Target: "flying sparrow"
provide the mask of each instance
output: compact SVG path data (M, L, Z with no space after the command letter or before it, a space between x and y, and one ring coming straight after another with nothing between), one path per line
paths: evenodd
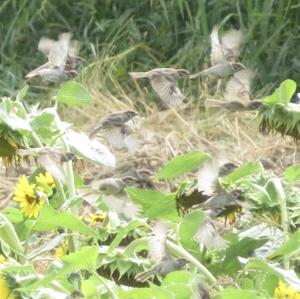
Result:
M69 70L65 70L67 60L70 46L71 38L71 33L64 33L59 35L59 40L54 42L48 53L47 58L48 58L48 62L35 69L26 75L26 78L32 78L36 76L41 76L44 80L55 82L69 79L73 78L78 74L75 70L71 69Z
M109 114L102 118L99 123L92 131L89 135L90 138L94 138L101 130L103 134L108 143L117 149L121 149L128 148L128 144L134 143L134 140L131 140L130 137L133 132L132 128L128 122L139 114L134 111L127 110L129 111L122 111Z
M189 75L188 71L184 69L162 68L157 68L146 72L130 72L129 75L134 79L146 78L150 79L151 86L167 107L177 107L181 105L185 97L180 90L177 85L176 80L179 78Z
M258 100L253 100L250 95L251 87L251 83L254 76L253 72L247 69L245 69L237 72L232 76L226 85L224 95L224 100L218 100L210 99L206 102L208 107L221 107L227 110L231 111L235 111L256 110L261 106L261 102Z
M138 274L135 277L136 280L143 282L147 281L152 275L157 275L164 276L171 272L178 270L179 270L183 267L188 263L188 261L182 258L176 259L170 258L166 258L168 259L163 260L159 263L149 270Z
M193 79L202 76L212 75L213 76L222 78L223 77L229 76L245 68L241 63L236 63L236 59L237 59L240 53L240 46L243 40L242 32L239 30L235 30L233 29L224 33L220 39L218 31L219 31L218 26L215 26L210 36L211 42L211 51L210 58L211 66L207 69L197 73L191 75L190 78Z

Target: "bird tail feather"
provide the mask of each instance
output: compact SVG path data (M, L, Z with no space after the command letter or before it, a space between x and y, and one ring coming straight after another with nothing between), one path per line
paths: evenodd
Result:
M141 282L144 282L148 280L154 273L154 272L151 268L150 270L139 273L135 276L135 279Z
M129 74L133 79L146 78L148 75L148 73L146 72L129 72Z

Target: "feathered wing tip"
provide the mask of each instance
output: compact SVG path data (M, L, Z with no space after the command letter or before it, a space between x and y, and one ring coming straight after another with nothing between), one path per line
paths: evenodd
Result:
M148 77L148 72L129 72L129 75L134 79L144 78Z
M212 220L207 216L204 217L206 217L204 221L200 226L194 238L196 241L204 245L209 249L216 249L218 250L223 249L226 247L226 243L217 230Z
M43 37L41 37L39 41L38 48L38 50L44 54L46 56L48 56L50 52L50 51L53 46L55 42L55 41L49 38Z
M162 260L163 257L167 256L166 247L166 241L168 229L168 225L166 223L161 221L157 221L152 228L152 235L149 239L149 253L150 259L155 260L157 261Z
M202 192L207 195L212 195L214 192L215 185L218 180L218 171L216 166L214 162L211 161L206 163L198 170L197 175L197 187L199 192L203 191Z
M135 276L135 279L141 282L144 282L148 280L155 272L152 270L154 269L150 269L150 270L139 273Z
M49 64L47 63L46 63L42 65L29 72L29 73L25 75L25 78L29 79L37 76L41 73L40 72L43 68L47 68Z

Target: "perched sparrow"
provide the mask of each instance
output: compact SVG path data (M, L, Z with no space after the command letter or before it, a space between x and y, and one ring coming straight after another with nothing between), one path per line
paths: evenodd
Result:
M147 281L152 275L157 275L164 276L171 272L178 270L179 270L183 267L188 263L188 261L182 258L177 259L177 260L170 258L171 259L166 259L157 264L151 269L147 271L137 274L135 277L136 280L143 282Z
M66 153L59 149L52 148L43 148L37 148L17 150L18 155L23 156L37 156L37 163L39 164L47 171L56 179L62 182L65 182L65 177L64 172L62 167L62 163L65 163L73 159L76 156L72 153L68 152Z
M36 76L40 76L46 80L54 82L60 81L72 78L76 76L77 72L74 70L65 71L66 64L69 50L70 46L71 34L69 33L64 33L59 36L59 40L54 42L48 53L47 58L48 56L48 62L37 68L26 75L26 78L31 78Z
M134 111L128 111L124 111L112 113L107 115L101 119L99 123L92 131L89 135L90 139L94 137L101 131L109 144L111 144L114 148L118 149L122 149L127 148L126 142L132 142L132 140L127 140L133 131L128 122L139 114Z
M229 76L245 68L241 63L236 63L236 60L240 53L240 47L243 38L241 30L231 30L227 32L222 35L221 40L219 37L218 30L218 26L215 26L210 36L211 40L211 53L210 55L211 67L198 73L194 74L190 76L191 79L196 78L200 76L205 76L210 75L218 77L224 77Z
M98 186L98 190L105 194L103 200L105 204L111 211L115 211L118 214L123 215L127 218L131 219L137 217L140 211L139 207L131 202L128 198L126 193L124 189L128 186L135 184L136 180L131 177L125 177L121 178L110 178L104 179L100 182Z
M226 86L224 94L224 101L214 100L208 100L206 104L210 107L221 107L227 110L232 111L237 111L256 110L261 106L261 102L257 100L252 100L250 96L251 82L253 77L253 73L249 70L245 69L235 73L235 74L231 77Z
M189 75L188 71L184 69L161 68L157 68L151 70L147 72L130 72L129 74L133 79L146 78L150 79L151 85L157 94L161 99L166 106L171 107L177 107L181 105L184 98L185 98L178 87L175 79Z

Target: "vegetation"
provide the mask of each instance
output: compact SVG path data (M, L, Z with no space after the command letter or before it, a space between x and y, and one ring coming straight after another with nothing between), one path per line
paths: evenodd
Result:
M0 86L3 96L0 101L0 158L5 169L25 167L24 173L12 179L1 173L0 179L10 192L0 185L0 298L96 298L202 298L234 299L243 298L300 298L299 242L299 194L300 164L294 163L297 149L293 140L299 140L298 104L289 102L295 93L298 76L297 46L300 35L299 14L300 5L295 1L204 1L165 0L117 1L67 1L7 0L0 3L2 42L0 46L1 64ZM183 108L160 111L156 95L130 80L127 73L132 70L146 70L159 66L183 67L191 71L199 71L208 65L209 33L216 23L224 28L241 27L246 35L241 61L256 72L252 89L253 97L262 99L262 105L257 111L225 114L222 110L210 114L203 112L205 101L216 89L208 82L180 82L188 99ZM24 74L43 62L42 55L37 54L37 42L41 36L55 37L65 31L73 32L75 38L82 42L81 56L86 60L77 78L66 83L47 85L39 80L25 83ZM144 151L127 154L116 152L82 132L94 126L99 117L112 111L137 109L144 118L143 125L155 133ZM90 181L118 175L124 161L153 172L147 184L134 184L116 195L139 207L136 217L128 217L111 209L106 199L113 200L99 187L95 189ZM226 195L239 193L234 205L212 206L208 204L206 195L198 189L199 177L195 173L221 157L239 164L230 172L220 176L217 181ZM159 272L142 282L138 275L160 263L150 258L155 224L162 222L168 225L168 234L161 247L177 261L184 259L184 264L168 273ZM212 232L213 241L218 238L218 246L209 242L208 232ZM207 217L207 208L214 212L211 223ZM279 132L276 136L262 135L267 134Z

